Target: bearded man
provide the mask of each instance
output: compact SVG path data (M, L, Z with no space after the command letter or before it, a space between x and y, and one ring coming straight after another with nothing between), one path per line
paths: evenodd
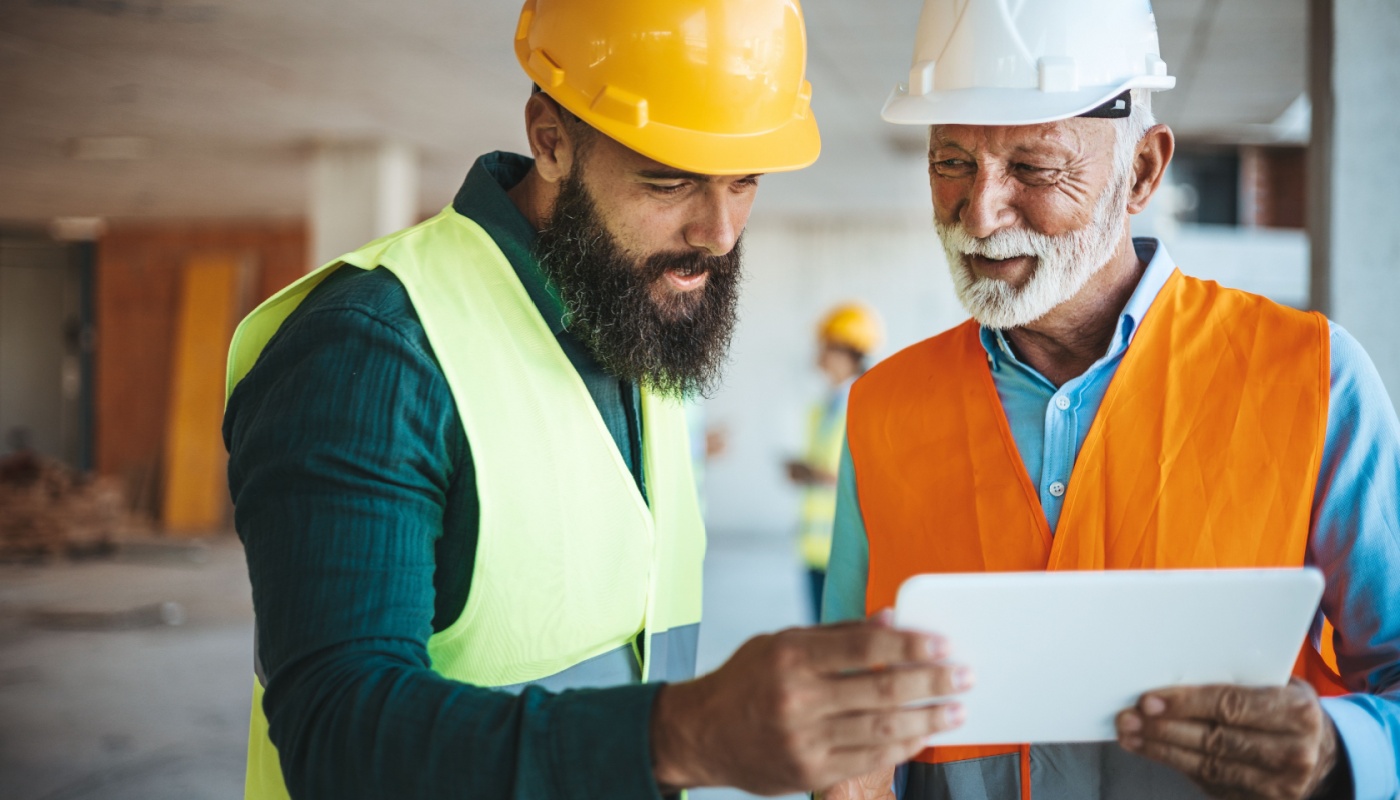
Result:
M819 143L804 76L805 38L796 0L632 2L529 1L522 12L515 52L538 90L525 105L526 136L534 158L495 152L477 159L452 205L434 218L350 253L286 289L244 320L232 346L225 433L238 532L246 547L256 615L256 675L246 794L250 798L651 798L689 786L734 785L768 793L819 788L917 752L920 738L954 723L948 708L902 708L913 697L956 690L935 637L894 631L882 619L831 629L794 630L752 640L716 672L694 681L704 543L680 399L714 386L734 322L742 234L762 172L803 167L816 159Z
M928 160L935 220L958 296L973 320L898 353L857 381L852 392L823 618L855 619L892 604L900 583L915 573L1318 566L1327 580L1320 611L1288 685L1279 688L1169 687L1150 692L1117 717L1118 742L928 748L897 773L885 769L831 791L827 798L878 797L967 800L1010 798L1393 798L1399 796L1400 690L1400 422L1372 364L1351 335L1322 317L1182 275L1159 240L1131 238L1128 218L1147 207L1174 152L1173 133L1152 119L1149 92L1171 88L1148 4L1092 0L1039 0L1008 16L1000 0L926 0L910 82L896 90L884 112L891 121L930 124Z

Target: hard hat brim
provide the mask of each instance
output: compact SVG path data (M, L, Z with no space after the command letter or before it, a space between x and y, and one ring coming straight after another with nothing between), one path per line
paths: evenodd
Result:
M1125 91L1132 89L1166 90L1175 86L1175 78L1167 76L1138 76L1121 83L1066 92L1047 92L1036 89L986 88L935 91L922 95L910 95L904 85L896 86L882 109L881 117L888 122L913 125L950 124L1012 126L1047 123L1077 116L1098 107Z
M588 109L569 109L582 120L635 152L677 169L707 175L743 175L790 171L807 167L816 161L820 152L820 137L814 116L810 111L803 117L796 117L778 128L757 134L731 135L697 131L651 122L639 128L591 113Z

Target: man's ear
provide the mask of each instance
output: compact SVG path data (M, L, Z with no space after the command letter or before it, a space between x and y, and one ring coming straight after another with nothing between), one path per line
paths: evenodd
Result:
M1165 172L1174 152L1174 135L1169 127L1163 124L1157 124L1148 130L1138 145L1133 165L1134 180L1128 197L1127 209L1130 214L1138 214L1144 210L1164 179Z
M563 116L566 112L551 98L543 92L537 92L530 97L525 110L526 134L531 153L535 160L535 171L547 182L556 183L571 171L577 150L577 142L569 135Z

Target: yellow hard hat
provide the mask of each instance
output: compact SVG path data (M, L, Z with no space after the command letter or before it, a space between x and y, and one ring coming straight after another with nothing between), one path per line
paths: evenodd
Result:
M515 54L527 73L541 89L579 118L634 151L678 169L710 175L738 175L799 169L816 161L820 148L819 132L810 108L811 86L804 78L806 49L804 23L798 0L525 0L516 33Z
M873 309L858 303L848 303L836 307L829 312L818 325L818 337L824 342L844 346L863 354L870 353L882 345L883 338L883 326L879 316Z

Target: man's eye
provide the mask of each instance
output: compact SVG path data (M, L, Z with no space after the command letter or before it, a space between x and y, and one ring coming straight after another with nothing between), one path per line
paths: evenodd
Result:
M1017 164L1016 169L1021 172L1034 175L1042 175L1050 173L1054 171L1052 168L1040 167L1028 164Z
M658 194L667 195L672 195L677 193L685 187L685 183L668 185L666 184L650 184L651 189Z

